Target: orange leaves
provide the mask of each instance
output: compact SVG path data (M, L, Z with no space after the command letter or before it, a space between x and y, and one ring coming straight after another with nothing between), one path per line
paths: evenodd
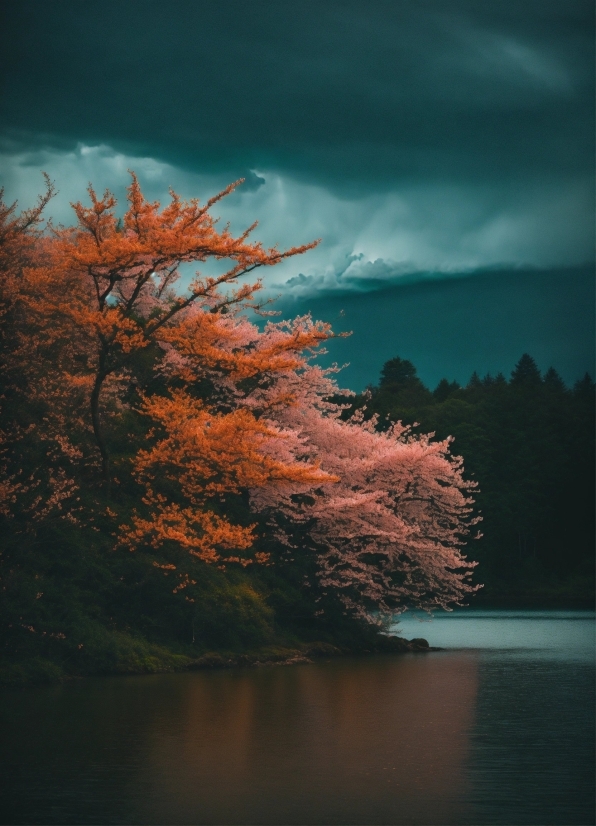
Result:
M289 256L299 254L313 247L316 242L281 253L275 248L267 250L259 243L248 243L246 239L252 227L236 239L227 227L219 232L208 210L237 186L238 182L229 186L203 206L195 199L185 203L172 191L170 203L160 211L160 203L147 201L142 194L137 178L132 173L132 182L128 189L128 209L121 222L116 218L114 197L107 191L100 200L90 186L91 207L85 207L79 201L73 205L79 223L76 229L57 233L57 241L63 265L84 271L96 282L98 300L101 306L113 290L116 283L125 280L134 282L136 286L146 283L152 275L185 262L204 261L212 257L219 259L228 258L235 262L229 271L216 279L195 283L196 296L211 294L217 286L234 280L243 272L259 266L274 264Z
M132 527L123 528L123 541L130 548L142 542L156 548L166 542L174 542L205 561L218 562L224 550L245 550L252 544L254 526L244 527L231 524L225 515L219 515L213 511L225 497L253 488L291 484L322 484L335 481L334 477L321 471L316 465L299 462L282 462L263 450L264 444L284 437L281 433L255 417L249 410L238 409L226 414L213 412L183 390L176 390L168 397L155 396L143 399L143 410L158 426L151 436L158 439L152 448L138 452L135 462L135 475L145 486L144 502L148 511L148 516L135 516ZM243 562L241 558L234 556L233 561Z
M37 243L40 237L40 227L43 211L55 193L54 187L48 176L44 173L46 189L44 193L39 196L36 206L17 215L16 211L17 203L7 205L3 199L4 190L0 188L0 305L10 299L12 292L17 285L13 279L18 278L19 271L35 258Z
M248 303L261 283L237 286L238 277L261 266L273 265L285 258L309 250L316 242L283 252L246 241L253 226L235 238L226 226L220 232L208 210L233 190L236 184L232 184L202 206L196 199L186 202L172 192L170 203L161 209L159 202L147 202L133 173L128 192L128 208L121 221L116 217L116 199L107 190L100 199L92 187L88 189L92 205L72 204L79 222L76 227L54 231L51 248L51 263L45 271L46 280L54 280L54 294L62 296L72 283L73 302L63 302L65 314L78 334L91 340L88 348L95 349L95 375L89 400L94 436L101 456L103 477L109 489L110 457L102 425L102 390L108 376L121 373L131 355L152 341L168 340L168 328L175 327L193 305L211 310ZM214 278L195 277L186 296L174 295L171 288L178 277L178 267L185 262L203 262L210 258L230 260L228 271ZM223 288L229 291L224 295L218 291Z
M273 375L291 374L304 368L306 356L332 335L329 326L303 320L262 333L235 311L251 304L261 282L239 284L239 276L311 249L317 242L282 251L248 240L256 223L236 237L209 214L212 207L236 188L235 182L202 205L195 199L186 202L173 192L166 206L145 199L136 176L132 174L124 216L118 218L116 198L107 190L101 197L89 186L89 203L72 203L77 221L74 227L52 228L42 237L35 233L34 251L19 270L17 303L23 321L15 338L19 363L25 375L23 392L42 412L45 441L63 436L80 452L65 454L64 464L79 465L86 477L101 465L105 495L110 498L111 454L117 448L123 409L141 397L139 412L155 425L144 441L126 447L132 473L144 492L133 519L121 531L122 542L132 549L142 543L154 548L170 543L206 561L222 563L224 556L246 565L254 527L234 524L227 510L231 497L244 497L244 521L248 489L319 485L336 480L311 463L296 460L298 440L261 418L270 406L295 404L295 392L289 387L240 405L247 383L264 389ZM196 276L185 295L173 291L182 262L226 261L218 277ZM11 208L0 209L0 246L3 228L36 227L38 212L24 213L23 224L14 224ZM196 400L197 386L202 381L213 390L209 405ZM159 374L157 383L148 377L155 368ZM157 395L141 394L152 386ZM105 420L113 424L106 436Z
M310 320L295 324L290 331L264 335L258 334L257 329L246 322L239 322L236 318L202 312L187 314L177 325L163 330L160 335L160 341L169 344L182 356L187 367L193 367L198 375L209 370L225 374L231 381L236 382L268 373L289 373L304 366L304 351L313 351L332 336L330 325Z
M177 481L188 499L238 492L243 489L287 482L322 483L334 480L315 466L297 462L289 464L276 460L262 451L263 445L269 441L284 438L280 431L258 419L247 409L238 409L226 414L210 412L202 402L191 397L185 390L174 390L169 397L154 396L143 400L143 411L162 426L165 435L152 449L139 451L136 460L136 472L139 478L150 479L159 471L160 477Z
M96 339L112 371L118 367L111 354L129 354L157 337L194 303L206 303L208 307L237 305L251 300L260 283L239 286L224 296L217 292L223 287L233 287L240 275L261 266L274 265L283 259L310 249L316 242L282 252L275 248L266 249L259 243L248 243L247 238L253 226L236 238L226 227L219 231L209 209L233 190L238 183L232 184L201 207L196 199L186 202L171 191L171 202L162 209L159 203L147 201L142 194L136 175L132 174L132 181L128 189L128 208L122 219L117 218L115 197L107 191L101 198L89 187L91 205L73 204L78 223L77 227L54 230L47 244L48 259L42 268L33 268L28 277L28 299L31 305L41 302L55 316L58 305L77 329ZM216 278L195 278L187 296L174 296L170 290L178 277L178 268L182 262L203 262L210 258L230 259L231 267Z
M121 536L122 544L132 550L140 544L149 545L155 549L160 548L164 543L169 542L208 563L214 563L220 560L222 551L232 549L239 550L249 548L253 540L253 526L246 528L233 525L223 517L196 507L182 507L175 503L168 503L164 497L149 490L144 500L150 510L150 514L146 519L135 513L132 526L123 526Z

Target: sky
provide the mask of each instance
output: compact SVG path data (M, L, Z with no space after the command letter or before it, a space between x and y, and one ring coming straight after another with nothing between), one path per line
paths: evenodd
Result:
M182 0L82 3L71 0L25 0L3 6L0 19L0 176L9 197L28 207L42 187L41 169L49 172L59 191L49 210L56 221L71 222L70 201L83 199L88 181L123 198L129 169L135 169L148 196L166 201L170 185L182 196L206 199L239 177L246 182L216 208L237 233L258 218L254 237L283 248L321 238L317 249L264 273L265 289L284 316L310 312L353 336L332 342L329 358L348 364L339 382L356 390L376 381L384 361L397 355L411 359L431 387L443 376L465 383L473 370L509 373L523 352L530 352L543 370L553 365L569 383L594 369L594 4L580 0L357 0L293 1Z

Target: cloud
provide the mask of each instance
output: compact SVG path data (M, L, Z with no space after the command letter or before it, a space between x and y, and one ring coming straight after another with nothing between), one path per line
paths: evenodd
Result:
M270 246L286 248L321 237L321 245L303 257L293 258L263 276L270 293L293 291L303 294L317 290L363 290L392 281L404 283L414 280L448 277L452 273L498 266L539 268L582 264L593 259L592 181L582 178L552 177L536 182L480 186L415 183L387 192L374 192L364 196L341 197L329 189L270 170L248 169L243 174L247 182L216 206L216 212L238 235L257 218L260 223L253 236ZM206 200L233 180L231 173L193 173L152 157L126 154L106 145L89 146L81 144L70 150L43 148L15 153L12 146L0 153L0 172L9 199L18 198L23 207L33 203L42 186L41 170L47 171L60 192L48 209L56 222L70 223L73 216L70 201L85 200L89 181L100 192L109 187L124 204L129 168L138 174L147 197L167 203L170 186L183 197Z
M482 94L494 103L502 105L507 99L520 101L524 95L536 99L541 95L545 97L567 97L573 93L576 81L571 65L560 53L553 53L547 44L534 45L531 41L536 39L535 35L527 41L523 40L520 32L504 32L481 27L468 20L462 20L456 16L444 22L458 48L448 52L440 60L444 69L449 68L451 72L459 72L462 80L458 90L467 95ZM468 77L468 83L464 82L464 75Z
M244 181L242 185L242 192L253 192L257 190L266 183L265 178L260 176L253 170L248 170L244 175Z
M340 377L340 382L357 390L376 380L383 362L397 354L415 361L424 380L433 386L445 375L466 382L473 370L509 372L524 351L531 352L545 370L551 363L571 382L593 367L593 269L552 269L557 264L578 264L591 258L591 187L588 181L554 178L532 186L468 187L414 185L386 193L373 192L364 197L341 197L327 189L268 169L251 169L253 187L241 187L216 208L237 233L257 218L261 221L254 237L286 247L322 236L320 247L264 274L267 293L282 296L275 306L286 318L311 311L315 317L332 322L336 330L354 330L352 337L330 342L328 360L352 363ZM100 192L107 186L124 199L128 168L137 170L146 196L166 202L170 185L184 197L208 198L232 180L226 173L196 174L151 157L118 152L108 145L80 145L76 147L40 148L30 153L5 146L0 155L0 173L6 184L8 199L18 198L22 206L32 205L42 185L40 170L45 168L61 190L48 209L57 222L72 223L71 201L85 198L85 187L90 180Z
M480 3L475 0L429 0L423 3L347 0L247 3L243 1L162 4L156 0L103 1L101 8L68 0L32 0L7 6L0 33L4 78L0 115L8 136L32 148L51 141L54 147L109 144L124 154L155 157L196 174L266 170L349 195L365 195L417 182L477 185L479 181L538 179L544 175L589 175L593 164L593 6L586 0L503 0L498 3Z
M185 198L199 197L205 200L223 189L235 179L231 174L203 174L190 172L153 157L124 153L106 144L90 145L79 143L72 147L56 147L49 145L32 148L24 148L14 141L4 141L0 146L0 176L4 184L7 198L18 200L23 208L33 203L43 184L41 172L47 172L59 190L48 209L54 220L68 225L73 219L72 201L85 200L87 185L92 184L97 193L109 189L117 196L121 210L125 208L126 188L130 180L129 171L134 171L140 179L146 197L166 203L169 198L169 189L172 188ZM238 205L247 194L257 192L265 183L265 179L249 168L236 175L244 181L225 203Z

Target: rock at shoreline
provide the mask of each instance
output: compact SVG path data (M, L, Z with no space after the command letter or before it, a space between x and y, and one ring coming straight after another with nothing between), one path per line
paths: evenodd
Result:
M429 644L427 640L423 638L415 638L409 641L409 645L411 650L430 650Z

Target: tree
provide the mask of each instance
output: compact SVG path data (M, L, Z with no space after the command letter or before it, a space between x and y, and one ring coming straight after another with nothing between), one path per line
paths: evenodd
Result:
M260 448L269 461L280 463L287 469L274 485L243 479L253 509L267 516L267 531L292 553L312 555L318 568L318 587L338 595L347 610L369 621L412 605L429 608L458 603L477 588L468 583L474 563L468 563L459 551L475 520L471 514L471 492L476 485L464 480L461 460L449 456L449 439L439 443L426 436L414 437L398 424L385 433L376 432L376 420L367 422L358 414L345 423L341 418L345 405L333 399L349 399L350 391L340 391L334 378L335 369L323 370L310 362L318 346L331 332L306 316L290 322L269 322L262 332L239 313L214 316L196 312L191 323L201 326L202 334L189 335L184 322L177 330L176 357L169 354L163 366L171 381L189 374L208 382L212 400L217 398L220 409L235 409L238 415L249 413L263 430ZM161 467L165 467L173 452L169 446L162 454ZM189 420L198 421L204 413L198 407ZM170 423L175 416L168 414L162 418Z
M460 385L456 381L450 382L444 377L439 383L433 392L433 397L435 401L442 402L461 389Z
M376 430L377 420L365 421L361 412L344 422L341 417L345 406L332 400L352 395L339 389L330 370L323 370L309 363L309 352L294 355L294 365L288 362L284 370L263 370L255 382L238 391L237 404L259 413L273 427L285 434L287 439L271 441L266 448L275 455L280 450L315 464L337 481L334 485L298 479L290 485L250 487L252 507L267 515L269 528L290 553L304 554L308 550L317 560L319 585L325 593L335 593L348 611L370 622L412 606L430 609L458 603L478 588L468 582L474 565L460 553L466 537L478 519L473 517L471 493L476 483L464 480L462 461L449 455L450 439L435 443L430 436L415 436L398 423L382 434ZM292 326L270 323L262 335L262 348L270 339L291 341ZM294 324L312 324L308 319L298 319Z
M100 199L90 186L91 207L75 203L76 227L52 229L35 241L35 255L21 267L16 302L23 321L13 359L15 387L20 380L30 428L47 447L39 452L49 469L45 502L32 502L41 514L59 497L72 499L72 508L59 507L74 520L77 489L86 500L81 524L94 531L101 519L121 547L147 552L165 576L176 570L180 554L214 564L267 562L268 556L255 542L259 535L292 546L300 535L300 552L316 560L318 588L337 595L346 610L369 621L411 605L428 608L458 603L477 588L468 582L473 566L460 551L474 521L470 511L473 484L464 480L461 460L449 454L449 441L414 435L398 423L382 434L360 414L346 421L333 370L322 370L310 362L333 333L329 326L307 316L258 328L245 317L261 282L238 286L239 276L311 249L316 242L280 252L246 240L253 226L236 239L226 227L219 232L208 210L234 188L233 184L202 207L196 200L184 203L173 193L167 207L146 201L133 174L125 217L117 219L115 198L107 192ZM219 277L196 277L185 296L174 292L180 263L210 259L230 262ZM386 378L432 399L408 361L396 360ZM126 444L112 464L118 427ZM109 485L112 478L121 495L111 499ZM175 590L185 588L191 576L178 572L182 579ZM104 478L104 491L95 493L98 473Z
M400 402L398 391L379 403L381 392L371 394L366 415L391 410L392 419L421 422L419 430L436 432L439 441L453 435L457 452L465 456L467 473L479 483L476 505L483 517L483 536L473 555L479 560L485 585L482 596L489 600L526 600L525 605L540 600L547 605L582 599L588 605L593 582L594 448L594 383L588 375L570 391L556 371L550 367L542 380L534 359L527 355L520 360L509 383L502 374L481 378L475 373L467 385L449 394L449 382L444 379L433 394L432 404L423 403L413 408Z
M529 388L538 386L541 381L541 374L534 359L529 354L524 353L512 372L511 377L512 384L522 386Z
M35 472L27 477L22 464L15 467L9 456L9 446L27 436L27 428L17 414L14 418L6 413L14 403L14 392L27 359L22 358L27 347L25 343L32 333L19 305L21 296L24 270L39 261L44 209L55 194L55 187L45 172L45 190L39 197L35 206L20 213L17 212L17 202L8 205L4 200L4 188L0 189L0 383L1 387L0 424L0 515L9 516L18 498L37 489L40 485L40 477ZM64 495L63 476L60 472L49 474L52 504L59 504ZM39 493L34 493L34 501L39 501Z
M381 373L380 387L398 390L413 384L418 386L419 382L415 366L408 360L397 357L390 360L384 364Z
M44 174L45 190L39 197L37 203L34 207L17 214L17 202L8 205L4 200L4 188L0 188L0 312L5 315L15 292L16 284L25 266L30 265L34 254L34 247L40 236L40 226L43 220L43 213L45 208L55 194L55 188L48 176Z
M78 203L72 204L78 221L76 228L54 230L47 266L34 268L27 273L31 306L42 294L41 316L45 314L46 328L58 318L77 330L79 342L78 358L87 361L90 417L105 479L109 485L110 459L102 425L102 396L108 377L120 378L134 352L167 338L167 330L195 304L215 314L237 304L249 304L261 282L236 286L240 277L262 266L271 266L314 247L317 241L282 252L274 248L266 249L259 243L246 241L255 224L235 238L226 227L219 232L209 210L236 187L240 181L229 186L202 206L195 199L185 203L172 191L170 203L160 212L160 204L148 202L143 195L134 173L128 190L128 209L120 221L116 215L116 199L107 190L101 199L89 186L90 208ZM217 277L202 277L198 273L185 296L178 295L171 289L178 278L180 264L210 260L230 261L230 266Z

